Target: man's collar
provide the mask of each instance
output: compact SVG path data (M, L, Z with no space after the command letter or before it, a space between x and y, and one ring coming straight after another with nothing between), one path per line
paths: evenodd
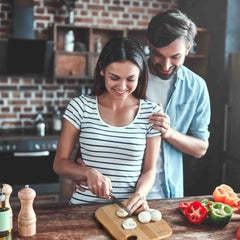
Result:
M183 71L183 67L181 66L177 71L177 78L181 80L184 80Z

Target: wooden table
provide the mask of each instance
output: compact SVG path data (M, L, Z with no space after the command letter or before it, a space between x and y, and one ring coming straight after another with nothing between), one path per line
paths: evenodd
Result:
M96 220L94 215L96 210L104 204L77 206L70 206L66 203L49 204L34 205L34 209L37 217L37 233L35 236L24 238L18 236L17 227L17 216L21 206L13 206L13 229L12 236L14 240L54 240L108 240L112 239L106 230ZM219 228L208 225L207 224L195 225L188 223L187 219L182 215L178 209L178 204L183 201L189 201L200 200L208 196L195 196L193 197L189 197L174 199L153 200L149 201L149 206L152 208L158 209L162 212L163 218L170 226L172 228L173 232L172 236L167 239L174 240L232 240L236 239L236 232L240 225L240 221L231 221L228 225L223 228Z

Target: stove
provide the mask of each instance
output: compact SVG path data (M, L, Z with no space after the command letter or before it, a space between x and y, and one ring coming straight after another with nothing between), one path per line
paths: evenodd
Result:
M52 132L47 132L45 136L38 136L36 129L8 129L4 130L0 130L0 164L1 168L0 179L0 183L5 183L10 184L13 188L13 195L16 195L18 191L26 185L29 185L36 190L37 194L59 193L60 186L59 183L59 177L53 170L53 163L56 152L58 140L60 133Z
M7 129L5 130L0 130L0 152L13 152L18 151L22 152L45 151L56 151L57 147L58 137L59 139L59 133L51 131L47 132L45 136L39 136L37 135L37 131L34 129Z

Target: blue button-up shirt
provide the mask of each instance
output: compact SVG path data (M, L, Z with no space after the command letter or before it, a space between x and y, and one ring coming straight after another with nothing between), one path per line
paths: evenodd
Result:
M186 134L202 140L207 140L210 134L208 128L210 121L211 112L209 95L206 83L202 78L191 71L182 65L177 72L177 78L175 82L172 86L170 92L169 100L167 104L165 112L169 115L171 127L172 128L186 135ZM179 197L183 197L184 193L183 166L183 154L173 146L163 139L162 142L164 174L163 181L161 184L163 192L165 193L165 197L170 198ZM150 101L156 102L158 101L151 98L151 92L146 92ZM154 89L154 91L158 91L158 89Z

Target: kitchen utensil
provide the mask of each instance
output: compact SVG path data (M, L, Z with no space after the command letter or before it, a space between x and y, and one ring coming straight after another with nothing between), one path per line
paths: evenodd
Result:
M110 194L110 196L117 205L123 209L128 213L128 216L131 216L131 213L122 202L120 202L118 198L117 198L110 192L109 196Z
M111 204L109 205L98 208L95 213L95 217L104 227L114 239L119 240L126 240L131 238L141 240L159 240L169 238L172 234L172 229L163 218L159 222L141 223L137 220L137 215L132 215L131 217L119 218L115 213L119 207L117 204ZM130 230L126 230L122 228L122 223L128 218L133 218L137 225L135 229Z

